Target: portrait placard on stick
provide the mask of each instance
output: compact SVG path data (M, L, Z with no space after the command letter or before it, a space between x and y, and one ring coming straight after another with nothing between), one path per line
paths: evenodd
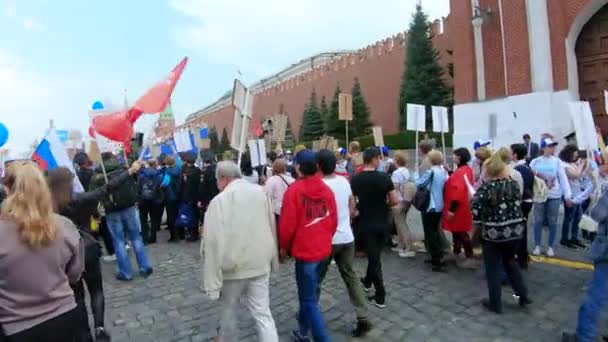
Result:
M352 121L353 119L352 104L352 95L350 94L339 94L339 120L348 121Z
M379 147L384 146L383 132L381 126L374 126L372 129L373 133L374 143L374 145Z

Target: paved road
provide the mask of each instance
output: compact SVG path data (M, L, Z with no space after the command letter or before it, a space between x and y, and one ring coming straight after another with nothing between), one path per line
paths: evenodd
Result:
M365 341L558 341L562 329L574 329L578 305L591 272L543 264L533 264L526 275L534 303L528 311L519 310L509 288L504 288L505 313L501 316L486 313L479 304L480 298L486 294L480 271L460 270L452 266L447 274L433 274L423 263L424 255L420 254L415 260L404 260L387 253L384 258L384 271L388 294L388 307L384 310L370 308L375 329ZM103 263L106 288L108 328L116 342L147 341L207 341L214 336L219 308L217 304L208 300L200 291L201 263L198 254L198 244L183 243L172 245L161 243L148 248L155 268L155 274L147 280L137 279L130 283L120 283L113 279L114 263ZM347 336L355 317L344 286L335 267L331 267L323 287L322 307L333 341L356 341ZM296 325L295 316L297 301L293 264L288 264L271 277L271 306L282 341L289 341L288 332ZM240 323L243 341L255 341L253 320L242 310ZM366 264L363 259L357 259L356 268L361 274ZM608 333L608 320L603 320L604 333ZM164 240L164 231L160 236Z

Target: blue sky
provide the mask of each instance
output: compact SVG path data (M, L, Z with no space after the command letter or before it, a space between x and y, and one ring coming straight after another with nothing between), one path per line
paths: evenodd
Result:
M289 0L111 0L97 1L75 0L0 0L0 122L7 125L12 135L7 146L15 156L43 134L51 117L58 128L87 130L88 126L87 111L93 101L100 100L117 106L123 103L124 88L131 101L165 74L184 56L190 56L190 62L173 95L173 107L179 124L190 113L205 106L231 88L232 81L240 70L246 83L251 83L303 58L326 50L359 48L406 29L417 0ZM448 15L449 0L421 0L431 18ZM138 126L143 130L152 125L155 116L146 116Z

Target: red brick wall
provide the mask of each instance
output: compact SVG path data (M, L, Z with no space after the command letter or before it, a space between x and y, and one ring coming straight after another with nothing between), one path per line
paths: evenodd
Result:
M490 8L494 14L486 18L482 27L483 43L485 67L486 89L486 95L488 99L504 97L505 93L504 71L502 49L502 44L500 20L498 5L498 0L480 0L480 7L484 9Z
M393 133L398 131L399 116L398 111L399 90L402 75L404 68L405 54L404 35L400 34L362 49L356 53L345 57L296 77L285 81L274 87L266 89L256 95L253 111L255 120L259 120L263 117L277 114L281 105L285 113L289 115L293 132L297 136L301 124L304 108L309 99L312 89L316 90L319 102L322 96L326 96L326 100L330 103L337 85L339 84L343 92L350 92L354 78L358 77L361 84L363 93L372 113L371 120L373 124L382 126L385 133ZM203 122L216 127L220 132L225 126L230 133L233 119L234 110L230 105L188 123L192 125ZM448 32L434 37L434 42L441 54L441 63L445 66L452 61L452 57L447 52L451 45ZM447 28L451 27L448 19L443 26ZM435 30L440 29L436 26Z
M475 59L474 48L473 27L471 23L472 10L470 1L454 0L450 0L450 14L448 23L445 30L449 32L448 37L452 37L458 41L449 45L453 46L453 54L455 71L454 88L455 103L465 103L472 102L477 100L476 63Z
M529 39L526 14L526 7L525 0L503 0L503 19L505 28L505 35L507 67L509 96L529 93L532 91L530 74L531 70L530 59Z

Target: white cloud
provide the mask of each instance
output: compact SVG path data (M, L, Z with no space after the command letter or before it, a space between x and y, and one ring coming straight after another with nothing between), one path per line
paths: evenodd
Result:
M30 18L26 18L22 20L23 27L26 31L35 32L43 32L47 30L47 27L34 19Z
M332 0L262 0L254 1L232 0L170 0L173 9L191 19L178 29L177 38L180 44L187 48L195 49L218 61L234 65L248 74L259 77L313 54L328 50L345 49L356 49L397 33L406 29L413 13L417 0L354 0L347 2ZM431 18L446 16L449 11L449 0L423 0L423 6Z
M4 13L7 17L12 18L16 17L17 14L16 9L16 3L13 1L7 1L7 3L5 7L4 8Z

